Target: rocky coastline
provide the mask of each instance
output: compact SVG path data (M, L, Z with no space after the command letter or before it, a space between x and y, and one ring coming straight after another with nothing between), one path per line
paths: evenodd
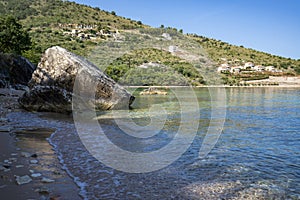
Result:
M28 111L49 112L68 114L72 112L72 98L78 96L84 100L89 102L89 105L98 110L118 109L130 106L134 99L132 95L108 77L90 62L60 47L52 47L47 50L41 60L37 68L26 59L20 56L1 54L0 59L0 131L1 152L0 159L0 197L6 199L49 199L53 200L60 199L81 199L79 188L72 179L62 167L57 155L47 140L53 133L56 129L48 128L43 128L34 122L37 126L26 127L18 125L18 121L15 121L9 116ZM79 73L81 73L77 82L78 89L76 94L72 91ZM94 94L90 95L90 86L95 83Z

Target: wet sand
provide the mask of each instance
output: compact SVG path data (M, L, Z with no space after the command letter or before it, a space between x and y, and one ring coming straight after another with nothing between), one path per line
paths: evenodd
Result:
M47 129L40 127L31 127L30 129L21 127L16 127L14 121L10 121L5 117L12 112L18 112L22 111L18 108L17 97L23 93L19 91L12 91L1 89L0 92L0 172L0 195L1 199L17 200L24 199L55 199L76 200L82 199L79 195L79 188L62 168L52 147L47 140L55 130ZM21 177L26 176L30 177L30 182L19 185L17 182L17 176Z

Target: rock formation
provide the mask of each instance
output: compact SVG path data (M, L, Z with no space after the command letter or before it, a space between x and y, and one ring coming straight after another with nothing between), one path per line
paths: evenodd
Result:
M6 87L10 85L14 87L20 85L24 85L26 86L30 80L35 69L35 66L26 59L23 57L15 55L9 54L0 54L0 88Z
M56 46L48 49L44 55L36 70L35 70L29 83L30 91L26 93L18 100L22 107L28 110L57 112L64 113L68 113L72 112L72 98L81 99L79 100L98 110L118 109L128 107L133 101L135 98L122 87L118 85L115 81L108 77L94 65L88 61L60 47Z

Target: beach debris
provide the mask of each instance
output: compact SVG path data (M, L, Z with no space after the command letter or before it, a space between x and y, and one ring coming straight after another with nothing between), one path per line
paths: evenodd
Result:
M27 175L23 176L16 176L16 181L18 185L21 185L26 184L31 182L33 180Z
M47 178L43 177L41 181L44 183L51 183L56 182L54 180Z
M30 175L32 176L30 177L37 178L41 176L43 175L40 173L34 173Z
M21 156L27 158L28 158L32 155L30 153L26 152L21 152Z
M38 160L30 160L30 164L37 164L38 162Z

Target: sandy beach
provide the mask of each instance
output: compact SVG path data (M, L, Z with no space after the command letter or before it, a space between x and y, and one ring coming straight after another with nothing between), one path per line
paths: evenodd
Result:
M0 91L0 150L0 193L1 199L17 200L24 199L60 199L72 199L76 200L82 198L78 195L79 191L79 188L61 167L56 155L51 146L47 140L50 137L54 130L38 127L26 128L20 127L16 127L14 121L10 121L7 117L10 113L23 111L18 106L17 99L22 93L21 91L2 89Z

